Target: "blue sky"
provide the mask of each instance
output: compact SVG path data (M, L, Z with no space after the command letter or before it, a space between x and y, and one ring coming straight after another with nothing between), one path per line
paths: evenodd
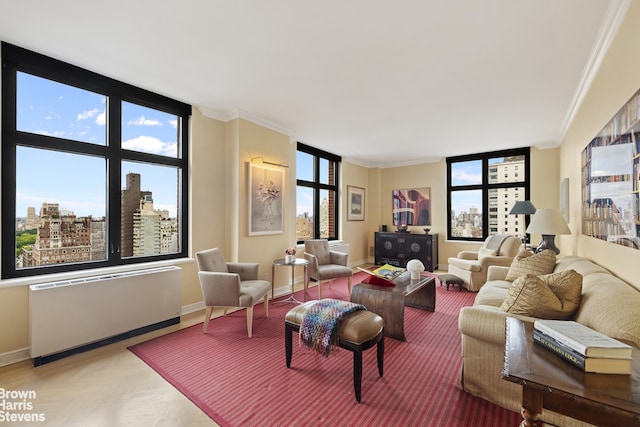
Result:
M34 206L38 213L42 202L59 203L61 208L71 209L77 216L105 216L106 196L105 159L23 147L17 153L17 187L16 216L26 216L27 206ZM22 131L58 137L93 144L106 145L106 107L108 100L106 96L43 79L24 73L18 73L17 114L17 128ZM130 103L124 102L122 106L122 146L126 149L175 157L177 152L178 121L176 116ZM122 181L124 186L124 176L130 172L141 174L142 190L153 191L154 208L169 210L172 217L176 216L176 168L126 162L122 166Z
M482 184L482 163L479 159L474 161L458 162L452 164L452 186ZM469 212L472 207L477 208L482 214L482 194L481 190L474 190L470 191L457 191L453 193L451 201L452 205L452 209L457 215L463 212Z
M313 155L298 151L296 161L296 178L310 181L314 181L314 172ZM296 196L297 212L297 216L307 213L311 216L313 215L313 190L305 187L297 187ZM320 182L324 183L328 183L328 176L329 162L325 159L320 159ZM320 197L320 201L324 197L328 197L328 191L322 190Z

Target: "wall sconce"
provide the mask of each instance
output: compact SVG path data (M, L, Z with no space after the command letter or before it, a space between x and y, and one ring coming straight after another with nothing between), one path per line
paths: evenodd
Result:
M533 217L531 222L526 231L528 233L542 234L542 241L536 249L536 253L540 252L546 249L551 249L558 255L560 251L554 244L555 235L562 234L572 234L560 210L556 209L538 209Z
M281 167L288 168L290 167L286 164L283 164L267 161L264 160L262 156L257 156L259 157L252 157L251 159L251 163L258 163L276 166ZM256 160L258 160L259 158L259 161ZM255 159L256 161L254 162Z

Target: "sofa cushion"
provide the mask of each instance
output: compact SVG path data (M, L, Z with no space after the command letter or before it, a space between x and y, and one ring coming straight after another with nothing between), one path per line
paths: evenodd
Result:
M579 307L581 298L582 284L582 276L571 269L563 272L539 276L527 274L516 279L510 288L508 294L500 308L507 313L530 316L543 319L570 319Z
M526 250L521 251L513 260L506 278L507 281L513 281L519 277L528 274L537 276L552 273L556 264L556 254L552 250L548 249L541 252L534 254L530 251Z
M582 298L580 307L576 313L575 320L606 335L633 345L640 348L640 295L639 291L622 280L608 273L594 273L584 277Z

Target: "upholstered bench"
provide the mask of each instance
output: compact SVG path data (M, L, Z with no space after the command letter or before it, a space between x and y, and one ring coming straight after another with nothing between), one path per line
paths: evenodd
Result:
M458 285L460 291L462 291L462 288L464 284L464 280L455 275L451 274L442 274L438 276L441 285L444 283L446 285L446 289L448 292L450 284L451 285Z
M376 314L365 310L357 310L341 319L339 333L339 347L349 350L353 352L353 378L356 401L360 404L361 398L362 364L362 352L377 344L377 364L380 377L383 377L384 343L384 320ZM293 331L299 332L305 312L317 301L309 301L291 309L285 316L285 338L286 366L290 369L292 356L292 335Z

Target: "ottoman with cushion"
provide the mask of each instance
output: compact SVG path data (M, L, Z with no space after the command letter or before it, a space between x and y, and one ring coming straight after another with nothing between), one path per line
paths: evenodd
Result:
M365 310L358 310L342 318L339 325L339 347L349 350L353 352L353 376L355 396L358 404L361 400L362 362L362 352L377 344L377 364L380 377L383 377L384 345L384 320L376 314ZM305 314L316 301L309 301L291 309L285 316L285 341L286 363L287 368L291 367L292 351L292 335L293 331L299 332Z

